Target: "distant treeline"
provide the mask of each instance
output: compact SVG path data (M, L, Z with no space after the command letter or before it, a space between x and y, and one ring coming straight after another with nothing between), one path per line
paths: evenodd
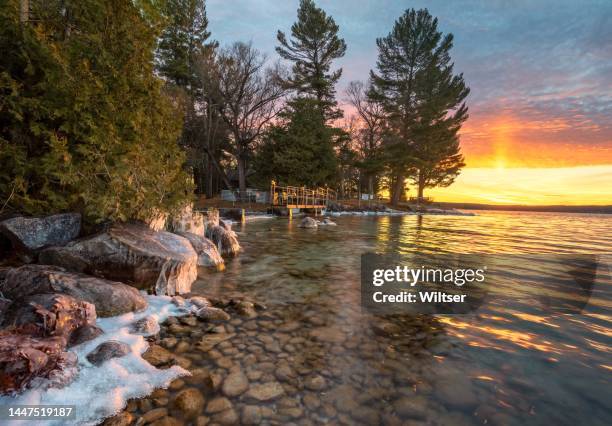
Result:
M496 205L472 203L457 203L441 202L435 204L443 207L470 210L483 210L506 211L546 212L577 213L612 214L612 205L586 205L582 206L554 205L537 206L527 205Z
M412 182L419 197L426 188L451 185L464 165L457 134L468 116L465 100L469 92L462 75L455 73L450 55L454 36L440 33L437 20L426 10L407 9L396 21L387 36L376 39L379 57L365 82L352 82L340 97L335 90L343 70L332 65L348 49L335 20L311 0L300 0L296 19L288 32L277 30L276 59L267 57L249 42L240 41L221 47L209 31L205 0L145 0L121 1L93 0L4 0L0 13L0 185L0 212L19 211L35 214L69 210L83 211L87 221L122 220L153 215L182 206L196 192L211 197L223 189L267 188L272 178L281 184L332 187L343 197L361 192L374 193L387 189L394 204L405 196L406 183ZM351 104L354 115L345 118L338 99Z

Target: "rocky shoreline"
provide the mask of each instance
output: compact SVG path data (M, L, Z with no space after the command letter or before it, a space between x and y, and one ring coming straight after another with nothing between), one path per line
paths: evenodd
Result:
M150 305L156 296L170 298L176 307L171 313L175 315L192 314L203 321L212 322L230 318L227 314L202 298L183 299L179 294L189 294L199 266L222 269L224 262L222 255L233 256L241 250L238 240L230 225L219 218L218 211L211 210L205 214L195 213L188 205L176 216L169 218L162 215L149 222L115 223L92 235L83 235L80 215L71 213L35 218L17 216L0 221L0 242L8 259L0 269L0 393L5 399L29 392L70 386L81 374L83 367L99 366L111 360L133 355L139 357L147 347L141 342L134 347L125 342L105 339L100 323L108 319L117 319L127 316L134 321L123 324L124 337L131 333L141 338L157 334L160 320L165 320L169 313L160 316ZM188 373L183 370L170 375L166 379ZM99 341L99 345L92 347L90 343ZM86 354L82 349L85 345L89 348Z

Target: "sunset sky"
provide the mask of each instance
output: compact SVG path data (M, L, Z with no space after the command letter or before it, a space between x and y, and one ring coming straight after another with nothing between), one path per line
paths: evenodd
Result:
M472 92L467 100L471 115L463 129L461 141L467 165L455 184L448 188L428 192L440 201L459 201L504 204L612 204L612 0L482 0L478 1L446 0L415 1L373 0L320 0L316 3L333 16L348 47L346 56L336 63L343 68L343 77L337 88L338 97L342 102L347 82L367 79L369 70L375 66L377 54L375 39L386 35L406 8L428 8L439 20L439 29L455 34L455 46L451 52L457 72L462 72ZM288 32L296 17L297 0L208 0L207 5L211 34L224 45L235 41L249 41L275 61L276 29Z

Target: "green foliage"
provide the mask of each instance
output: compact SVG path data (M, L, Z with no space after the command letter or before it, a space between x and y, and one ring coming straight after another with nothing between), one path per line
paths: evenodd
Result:
M330 72L331 65L333 60L344 56L346 49L345 41L338 37L339 28L332 17L326 15L324 11L316 6L313 0L301 0L298 12L298 21L293 24L291 28L292 39L288 40L284 32L278 31L277 39L280 44L276 50L282 58L293 62L293 74L286 82L289 88L297 91L298 96L314 97L327 119L341 118L342 112L337 107L334 86L341 77L342 68Z
M319 111L317 101L313 99L298 98L290 103L280 117L283 122L278 125L272 126L265 138L259 152L254 161L258 176L262 184L268 183L273 179L282 184L291 185L320 186L333 183L336 176L337 162L334 150L333 143L337 130L326 125L324 120Z
M196 73L196 63L199 56L206 53L207 49L213 49L217 46L217 42L207 43L211 33L207 30L208 22L204 0L167 0L164 12L166 19L166 26L160 38L157 53L157 67L161 75L176 85L185 89L190 92L196 92L200 85Z
M379 53L376 72L371 72L372 87L369 94L371 99L382 104L388 119L384 145L388 164L396 179L402 184L404 176L409 176L418 184L420 197L425 187L450 185L464 164L459 148L458 132L467 117L466 97L470 93L461 75L454 75L449 53L452 46L453 34L443 35L437 28L437 18L433 18L426 9L417 10L409 9L400 17L387 37L377 39Z
M31 214L46 214L69 210L80 210L88 222L145 218L157 211L169 211L184 202L191 189L181 168L184 160L176 143L182 118L162 91L162 82L153 74L153 55L161 20L156 1L110 2L103 0L61 0L31 1L31 22L19 24L19 0L6 0L0 11L0 109L0 201L0 206Z

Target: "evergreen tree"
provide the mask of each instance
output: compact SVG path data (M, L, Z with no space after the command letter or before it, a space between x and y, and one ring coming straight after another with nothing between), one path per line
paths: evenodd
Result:
M198 79L196 73L196 63L200 55L206 54L208 50L213 49L217 46L217 42L207 42L211 34L208 30L208 22L204 0L167 0L165 11L167 25L160 38L157 53L157 67L161 75L179 87L183 88L192 94L199 88Z
M291 26L291 34L292 38L288 40L284 32L278 30L277 39L280 45L275 49L283 59L293 62L292 75L286 81L287 87L297 92L298 96L304 96L316 99L318 104L326 119L334 119L342 116L342 112L337 109L334 86L341 77L342 68L330 72L332 61L345 55L346 47L344 40L338 37L339 28L335 21L322 10L316 6L313 0L301 0L298 12L298 20Z
M437 28L437 19L432 17L426 9L416 11L410 8L400 17L387 37L376 39L379 50L377 72L371 71L372 88L369 97L383 105L387 116L387 132L384 145L387 152L388 164L392 172L392 179L395 183L392 201L396 205L404 189L405 177L421 174L419 195L425 186L449 184L462 166L462 159L458 154L457 132L467 117L467 108L464 101L469 91L465 86L462 75L454 76L449 54L453 38L452 34L443 35ZM451 148L457 144L457 152Z
M299 98L290 102L288 106L280 116L281 123L270 128L255 160L255 166L262 183L269 183L273 179L281 184L301 186L320 186L333 183L336 175L337 162L333 144L335 130L326 125L324 120L319 111L317 101L313 99Z
M159 33L161 18L156 1L108 2L104 0L51 0L30 2L31 21L21 24L19 0L6 0L0 14L0 122L0 208L34 214L46 214L69 210L81 210L88 222L148 217L158 211L169 211L184 202L190 189L186 176L181 169L184 159L176 144L182 118L162 91L162 82L153 74L153 55Z

